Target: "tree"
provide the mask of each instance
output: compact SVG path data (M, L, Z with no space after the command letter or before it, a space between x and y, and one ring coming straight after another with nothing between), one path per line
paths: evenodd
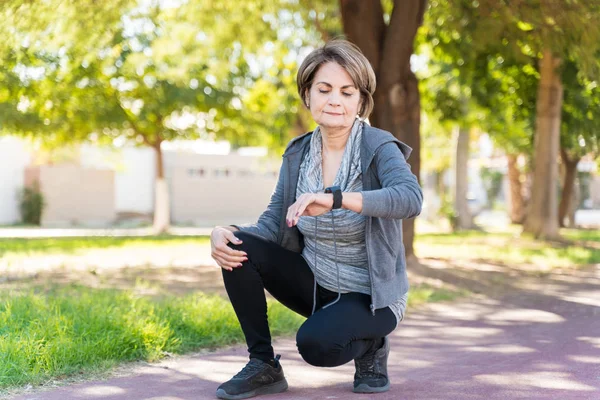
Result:
M39 98L43 95L38 90L37 83L42 79L48 65L58 52L62 52L68 47L77 48L80 56L84 53L83 44L73 38L86 37L86 45L101 44L105 38L105 32L94 28L118 19L119 10L125 6L130 0L117 0L108 4L102 3L98 4L92 0L35 2L31 1L7 0L0 4L0 17L11 24L0 24L0 35L3 39L0 43L0 73L3 79L0 91L0 128L3 133L22 134L28 136L44 136L55 130L50 121L39 115L35 109L35 102L44 103ZM56 14L63 15L57 22Z
M563 85L561 73L561 62L573 58L581 72L590 77L598 74L597 56L600 40L600 6L597 2L545 0L519 0L510 2L489 0L475 2L465 1L454 2L448 20L458 27L477 25L476 43L487 48L489 53L506 60L515 60L523 65L529 64L540 75L536 98L534 151L532 164L534 169L532 196L524 230L539 238L552 238L558 235L556 190L558 147Z
M473 95L478 84L477 79L486 79L477 74L476 68L479 59L485 56L484 49L480 47L474 37L478 29L477 21L467 24L462 23L464 18L460 7L452 8L449 2L443 0L430 3L420 38L420 49L422 54L429 58L426 72L422 73L425 88L423 98L428 113L438 115L442 123L453 125L456 129L454 152L455 179L454 194L454 211L457 229L476 229L468 204L468 166L471 131L481 124L483 115Z
M390 132L396 137L413 148L413 152L409 161L414 173L419 177L420 165L420 97L417 78L411 69L410 61L413 51L415 37L422 22L427 0L395 0L384 4L379 0L340 0L341 12L344 32L348 39L358 45L372 65L377 77L377 89L374 96L375 106L370 120L374 126L381 128ZM413 256L414 218L403 223L404 243L407 256ZM385 22L388 15L389 22Z
M515 43L522 53L535 57L538 61L540 77L536 100L536 113L535 128L532 195L524 230L535 237L552 239L558 237L558 210L556 184L558 177L557 161L558 157L563 93L563 83L561 75L561 63L570 58L574 59L582 71L591 76L598 73L597 53L600 45L600 6L599 2L544 0L521 0L508 3L488 0L479 3L480 17L499 20L503 25L502 38Z
M241 129L240 106L245 95L251 102L257 94L266 94L256 82L266 74L251 73L248 58L253 54L261 72L264 68L259 52L277 38L277 31L272 29L267 17L277 18L276 10L265 1L246 2L243 6L214 2L193 2L173 6L159 2L139 5L134 1L123 1L104 15L101 7L87 7L79 14L78 9L84 2L47 2L37 8L26 4L6 10L20 14L21 25L11 36L16 44L27 40L29 45L18 48L16 63L27 72L38 66L43 69L43 74L27 81L20 79L13 83L20 90L27 87L28 93L19 97L26 107L11 116L9 126L17 132L23 132L25 127L20 121L29 112L43 122L31 129L48 143L59 145L72 141L88 140L107 143L128 142L151 147L156 153L156 187L154 228L159 233L169 227L169 206L161 145L165 140L192 139L201 136L225 137L235 144L254 143L246 138L262 137L261 142L281 147L280 140L266 141L272 137L284 139L284 135L274 135L263 126L262 136L248 134L252 128ZM49 10L60 6L66 7L64 12L73 19L49 18ZM103 27L102 35L90 34L89 20ZM274 91L281 97L290 93L287 89ZM39 36L41 32L52 32L52 37ZM15 109L15 95L9 109ZM275 104L277 98L269 94ZM290 115L283 112L284 119Z
M561 227L565 227L565 220L574 208L573 203L575 193L574 189L578 165L582 157L589 154L595 158L600 155L600 129L598 129L597 122L600 117L600 89L597 82L588 80L578 70L576 64L568 60L563 67L563 78L565 86L560 145L561 160L564 168L564 175L558 212L558 222ZM572 214L569 219L570 225L574 224Z
M490 135L495 145L504 150L507 156L508 177L510 202L509 215L512 223L520 224L524 222L529 195L525 195L524 178L525 174L519 161L523 161L524 170L529 170L533 151L533 129L535 117L535 92L539 79L539 74L526 58L518 57L503 57L499 54L490 54L485 61L478 66L477 73L481 75L475 94L478 104L487 110L486 116L483 121L483 127Z

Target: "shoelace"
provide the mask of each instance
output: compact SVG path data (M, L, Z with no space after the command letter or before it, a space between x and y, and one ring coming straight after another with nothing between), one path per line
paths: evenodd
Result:
M233 379L245 379L249 377L262 370L266 364L256 359L251 359L246 365L239 373L235 375Z
M366 377L377 377L381 374L376 373L375 368L375 351L364 355L361 359L357 360L358 368L361 376Z
M252 358L240 372L233 377L233 379L245 379L266 368L266 367L270 365L257 359ZM275 364L277 365L281 356L277 355L275 358Z

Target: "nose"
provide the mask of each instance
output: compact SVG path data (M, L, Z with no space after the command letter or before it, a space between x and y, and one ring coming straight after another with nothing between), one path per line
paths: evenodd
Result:
M332 106L336 106L340 105L340 94L332 90L328 100L328 103Z

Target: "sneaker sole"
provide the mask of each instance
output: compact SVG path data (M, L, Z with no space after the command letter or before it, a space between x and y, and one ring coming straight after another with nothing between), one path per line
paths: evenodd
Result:
M247 392L235 395L231 395L227 393L222 389L217 389L216 396L221 399L230 400L236 400L249 398L260 395L273 394L284 392L288 389L288 382L284 379L269 385L261 387L252 391Z
M379 393L388 391L390 387L390 383L388 382L385 386L379 387L372 387L365 384L361 384L353 389L354 394L355 393Z

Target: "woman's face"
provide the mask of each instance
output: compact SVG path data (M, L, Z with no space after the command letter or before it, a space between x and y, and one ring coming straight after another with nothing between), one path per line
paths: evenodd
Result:
M317 70L307 99L312 116L316 123L323 128L330 129L337 129L350 128L358 114L360 103L360 92L345 69L335 62L329 62L324 64Z

